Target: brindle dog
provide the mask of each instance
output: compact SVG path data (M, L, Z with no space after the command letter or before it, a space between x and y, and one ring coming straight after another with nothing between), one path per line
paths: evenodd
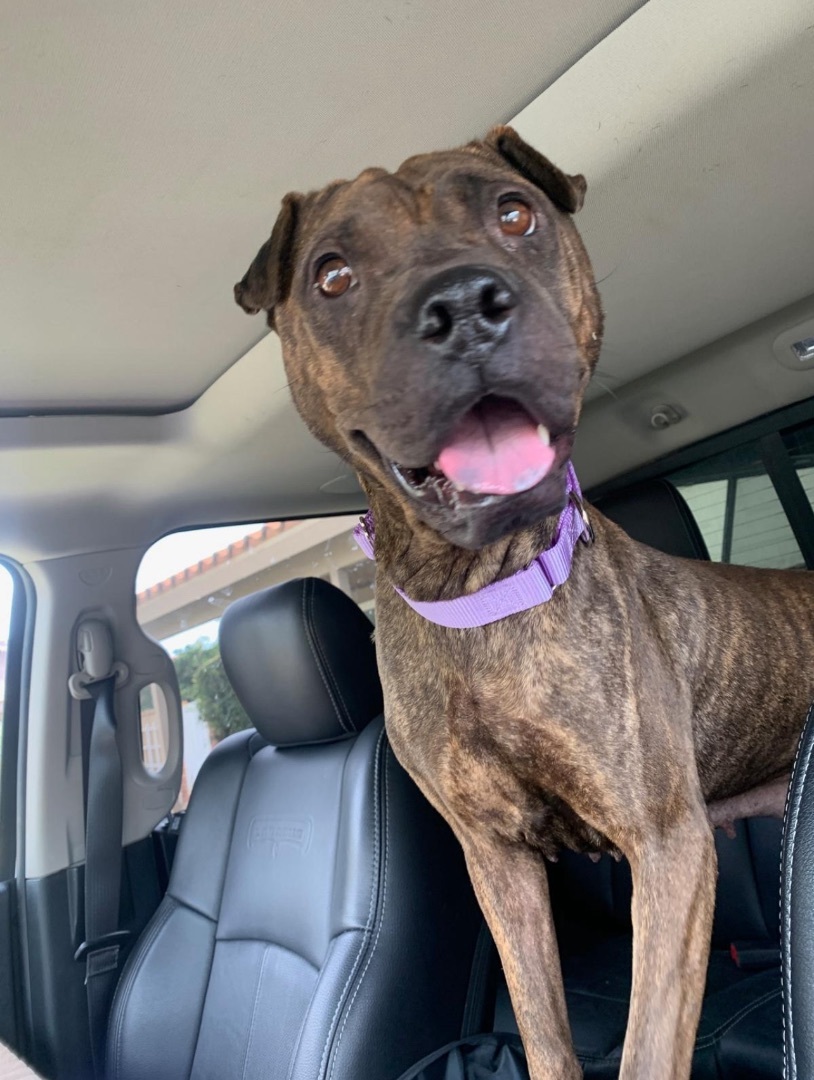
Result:
M504 966L533 1080L581 1076L571 1043L543 857L559 847L625 854L633 869L634 978L621 1075L625 1080L688 1078L710 943L717 863L707 804L716 822L766 810L783 789L814 686L814 577L681 560L650 550L589 508L596 542L577 546L571 577L546 604L483 627L456 631L424 620L393 589L420 601L455 598L518 571L552 542L582 400L601 347L602 311L590 263L571 217L584 201L585 179L564 174L505 126L462 148L410 158L394 174L375 168L316 193L287 196L271 235L234 292L249 313L264 309L280 337L294 401L312 432L356 469L376 518L377 642L389 737L400 761L456 833ZM475 478L463 483L458 448L474 450ZM529 442L536 426L543 451ZM521 461L512 465L512 438Z

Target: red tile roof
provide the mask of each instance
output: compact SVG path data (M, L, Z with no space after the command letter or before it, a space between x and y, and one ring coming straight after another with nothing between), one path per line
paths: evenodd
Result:
M137 603L153 599L190 580L200 576L235 557L257 547L262 542L299 523L295 521L266 523L262 528L219 550L160 582L150 586L137 594Z

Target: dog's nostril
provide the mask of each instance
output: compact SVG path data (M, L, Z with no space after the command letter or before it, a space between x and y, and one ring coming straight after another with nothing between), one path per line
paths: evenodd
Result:
M421 321L420 334L423 339L430 341L443 341L448 337L453 327L453 319L448 307L439 301L429 305L425 310Z
M487 318L493 321L502 321L514 307L516 303L515 297L507 286L495 283L489 283L484 286L481 295L481 312Z
M512 311L519 305L519 299L510 282L499 273L480 267L455 267L437 275L424 285L417 299L417 306L411 310L412 332L427 346L436 348L444 354L452 350L457 356L474 349L489 350L504 338L509 327Z

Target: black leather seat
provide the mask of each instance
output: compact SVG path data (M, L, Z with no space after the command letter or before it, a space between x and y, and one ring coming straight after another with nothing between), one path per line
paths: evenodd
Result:
M778 927L779 821L764 819L738 823L735 841L722 834L715 838L720 864L715 924L704 1006L697 1039L692 1075L695 1080L777 1080L783 1076ZM631 881L628 866L604 857L596 866L586 858L564 853L550 876L572 1032L587 1078L617 1077L626 1023L631 981L632 930L630 920Z
M457 842L393 758L381 720L382 703L369 621L346 596L324 581L305 578L236 601L223 616L220 634L223 664L256 730L233 735L215 749L198 775L165 899L132 953L118 986L109 1028L107 1074L113 1080L395 1080L412 1062L461 1034L480 919Z
M814 1075L814 922L814 773L810 765L814 756L814 705L807 718L793 770L786 812L783 841L781 907L782 955L784 1013L785 1080L805 1080Z
M603 514L622 528L634 539L675 557L709 560L709 553L697 523L686 501L674 485L665 479L657 479L630 486L619 492L596 501L595 506Z
M692 1075L695 1080L778 1080L783 1076L778 910L780 823L770 818L737 823L737 839L716 835L719 875L713 946ZM549 874L574 1042L588 1078L610 1078L618 1075L630 994L632 934L630 918L631 880L628 863L617 864L607 856L594 865L587 857L564 852ZM636 539L681 558L708 558L706 547L686 502L672 484L657 479L597 502L597 507ZM504 984L499 985L494 1030L517 1031Z

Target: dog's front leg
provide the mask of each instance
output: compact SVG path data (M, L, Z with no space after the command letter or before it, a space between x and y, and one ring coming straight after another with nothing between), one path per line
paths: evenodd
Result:
M458 830L466 857L469 873L482 910L495 940L504 969L516 1017L527 1055L531 1080L573 1080L582 1076L573 1048L567 1016L558 950L550 905L546 867L540 854L522 844Z
M649 834L626 851L633 871L633 981L629 1019L619 1080L686 1080L690 1077L693 1049L706 978L715 894L716 858L713 837L702 805L662 835Z

